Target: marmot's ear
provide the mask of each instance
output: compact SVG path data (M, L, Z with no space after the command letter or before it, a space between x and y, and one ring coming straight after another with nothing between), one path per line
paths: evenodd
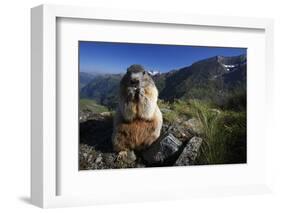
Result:
M148 71L146 71L147 75L150 75L148 76L152 77L152 73Z

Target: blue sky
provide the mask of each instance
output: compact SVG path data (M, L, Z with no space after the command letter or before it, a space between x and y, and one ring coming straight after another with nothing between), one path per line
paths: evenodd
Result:
M222 56L232 56L246 54L246 48L235 48L213 47L186 46L170 45L146 44L119 43L105 42L79 41L79 58L80 62L79 67L81 72L108 73L121 73L126 71L126 68L133 64L141 64L147 69L152 69L164 72L183 67L188 66L197 61L203 59L219 55Z

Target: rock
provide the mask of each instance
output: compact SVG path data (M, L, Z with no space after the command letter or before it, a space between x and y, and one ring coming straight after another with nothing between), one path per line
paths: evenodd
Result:
M104 154L104 160L105 164L109 166L110 167L112 167L114 164L114 162L116 158L116 154L114 153L108 153Z
M176 136L180 141L185 142L189 141L193 136L189 131L183 124L179 123L175 123L171 128L169 128L168 132L169 132Z
M172 134L178 139L182 142L184 143L190 140L194 135L190 133L190 131L181 123L174 123L170 125L164 124L163 123L162 130L161 134L171 133Z
M122 151L120 152L119 152L114 163L114 168L135 168L137 167L137 163L136 161L137 159L135 154L134 151Z
M191 152L193 145L195 139L189 140L194 136L199 136L195 131L200 132L198 129L198 120L192 119L184 122L185 118L180 120L176 120L172 123L164 123L162 127L160 138L144 151L137 152L131 151L120 158L119 154L115 152L112 147L111 136L112 135L113 123L112 113L109 112L95 113L85 110L80 113L80 128L79 165L79 170L105 169L122 168L140 168L152 166L165 166L180 165L190 165L197 154L196 152Z
M92 113L90 110L84 109L85 110L80 110L79 113L79 121L82 122L86 121L88 119Z
M113 152L112 147L111 137L113 128L113 120L112 116L103 116L100 114L93 113L89 115L88 116L86 121L80 121L80 127L79 132L80 140L80 144L86 144L95 149L93 150L99 151L103 153Z
M103 112L99 114L102 116L108 117L112 116L112 113L111 112Z
M193 137L186 145L182 152L177 160L174 165L177 166L181 166L192 165L194 162L197 156L198 152L203 140L199 137Z
M193 119L189 119L188 121L183 122L183 124L184 128L188 129L191 134L196 135L201 135L203 132L203 127L199 120L195 118L191 118Z
M101 155L101 154L96 158L95 163L99 163L102 162L102 158L103 159Z
M174 162L177 157L178 152L179 152L182 145L182 142L180 141L170 133L168 133L163 135L147 149L143 151L142 152L141 154L145 164L152 166L162 166L171 164L171 162Z
M92 147L85 144L81 145L80 146L80 150L81 148L83 152L91 153L86 155L86 159L82 153L80 153L79 168L81 170L104 169L125 168L131 168L144 167L141 163L136 161L138 160L135 155L134 152L129 152L127 156L124 158L117 160L118 156L118 154L114 152L115 153L111 153L107 152L105 153L98 151L97 151Z

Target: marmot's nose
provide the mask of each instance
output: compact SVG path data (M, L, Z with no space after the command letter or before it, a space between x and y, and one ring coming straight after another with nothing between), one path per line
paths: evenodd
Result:
M131 79L131 81L130 81L132 85L138 85L140 81L137 79Z

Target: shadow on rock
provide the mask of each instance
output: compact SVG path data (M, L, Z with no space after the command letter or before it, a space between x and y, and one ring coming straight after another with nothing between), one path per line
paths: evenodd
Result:
M111 137L113 128L113 120L112 116L101 116L99 114L95 115L94 115L88 120L80 123L80 143L86 144L91 146L95 148L95 150L103 152L112 152L113 150L111 141Z

